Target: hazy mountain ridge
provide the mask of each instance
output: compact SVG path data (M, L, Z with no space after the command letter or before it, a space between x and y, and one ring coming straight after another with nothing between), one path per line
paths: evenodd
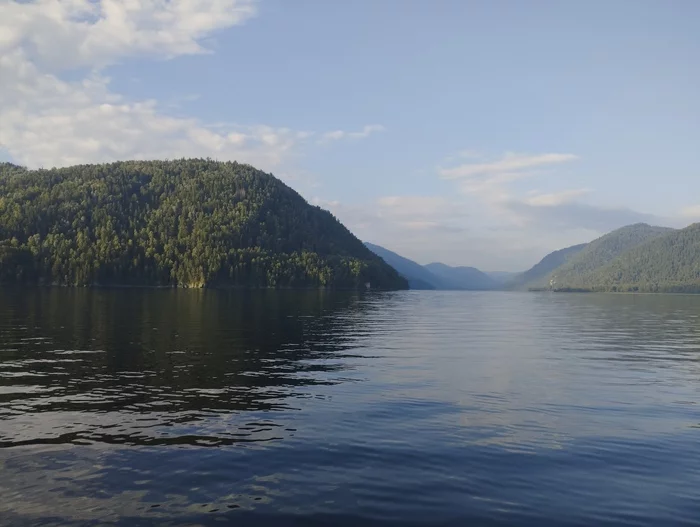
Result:
M407 280L410 289L425 290L430 290L439 289L440 280L423 266L413 261L383 247L365 241L365 246L375 254L382 258L388 264L398 271L397 272Z
M504 285L515 279L515 278L522 273L517 272L497 271L484 271L485 274L494 280L498 283Z
M425 266L430 272L439 277L442 281L444 289L469 290L492 290L497 289L501 286L497 281L490 277L485 273L476 268L463 266L456 267L452 267L445 264L435 262Z
M365 242L366 246L376 254L381 257L408 281L411 289L465 290L490 290L500 288L500 283L483 272L473 267L453 267L438 263L432 263L424 266L376 244Z

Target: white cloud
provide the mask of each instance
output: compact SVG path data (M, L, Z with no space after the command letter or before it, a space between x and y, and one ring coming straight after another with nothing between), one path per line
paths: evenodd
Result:
M497 159L474 163L464 163L450 168L438 167L440 178L454 181L462 194L477 202L471 204L479 206L481 215L488 218L496 225L502 226L506 225L522 227L530 220L523 213L523 207L516 210L511 204L520 203L531 207L552 206L572 201L588 191L582 189L566 190L553 193L534 192L526 193L525 197L520 197L514 192L512 184L517 181L543 175L542 168L577 160L578 156L566 153L518 154L510 152ZM477 154L467 150L466 154Z
M90 68L105 66L125 57L139 55L171 57L205 52L200 40L215 31L243 23L255 14L255 3L251 0L40 0L24 2L5 0L0 6L0 54L21 48L30 61L49 71L86 67Z
M561 205L572 201L581 196L588 194L591 190L587 189L572 189L559 192L540 194L538 193L523 200L526 204L533 206L548 207Z
M502 205L516 199L512 194L510 184L516 181L538 175L540 170L545 167L575 160L579 157L573 154L550 153L530 155L510 153L506 153L500 159L477 163L464 163L450 168L438 167L438 173L442 179L455 181L460 191L464 194L477 197L481 203L491 208L493 212L498 212L502 218L506 219L510 211ZM565 195L541 195L539 199L539 203L544 203L548 200L560 199ZM519 222L519 218L509 218L513 221ZM477 154L474 152L466 151L467 154ZM531 198L538 202L537 198Z
M460 203L441 197L419 196L387 196L378 199L368 205L347 205L336 200L330 201L314 198L312 202L350 220L352 225L362 231L371 230L381 225L385 227L390 226L408 230L459 231L464 230L463 219L467 216Z
M197 157L239 160L267 170L282 166L313 133L281 127L261 125L242 127L230 122L224 126L210 126L197 119L168 116L156 100L131 101L110 90L110 80L100 72L102 67L132 56L169 57L206 52L201 42L215 31L242 23L255 14L255 3L251 0L40 0L25 2L0 0L0 145L14 160L31 167L45 167L126 159ZM88 73L81 79L69 81L60 77L62 70L87 68ZM344 137L364 137L381 129L378 125L369 125L359 132L338 132Z
M446 218L462 217L465 216L463 209L457 204L442 197L432 196L388 196L377 199L377 209L379 214L389 216L395 218L407 218L416 219L435 218L439 217Z
M520 229L485 227L477 216L467 215L463 201L440 197L394 196L382 198L372 203L351 205L336 201L313 200L314 203L328 209L361 239L380 245L423 264L435 261L441 261L450 265L470 265L486 270L502 270L519 271L528 268L552 250L576 243L594 238L596 234L573 232L557 232L545 238Z
M582 229L602 234L627 225L642 222L657 225L668 225L674 223L670 219L636 211L623 207L606 207L573 201L567 201L545 205L532 205L523 200L513 200L503 205L504 209L508 210L518 218L523 226L531 226L544 230L565 232L569 230Z
M205 157L242 160L268 170L279 165L306 136L301 132L267 126L237 127L222 131L212 130L196 119L176 118L161 114L155 100L131 102L109 90L108 79L94 75L77 82L66 82L51 74L40 72L34 64L24 62L16 53L0 57L0 93L6 103L0 109L0 143L18 162L31 166L64 166L77 163L108 161L118 159Z
M689 219L700 219L700 205L686 207L681 210L681 217Z
M331 131L323 134L319 141L320 144L345 139L363 139L369 137L371 134L384 131L386 129L381 125L373 124L364 126L361 131L351 132L340 130Z
M507 153L502 159L495 161L483 163L469 163L450 168L440 168L439 171L441 176L445 179L459 179L472 178L476 176L485 176L511 174L509 175L521 174L524 169L529 169L576 160L578 157L572 154L561 154L553 153L534 155L526 155L511 153Z

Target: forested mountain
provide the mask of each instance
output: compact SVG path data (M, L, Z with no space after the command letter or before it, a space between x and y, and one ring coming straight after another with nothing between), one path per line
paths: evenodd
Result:
M396 253L377 245L366 242L364 243L372 252L381 257L384 261L397 270L399 274L405 278L408 282L410 289L427 290L440 289L439 284L440 280L423 266Z
M242 164L205 160L181 160L173 161L134 161L34 171L0 162L0 281L73 285L113 284L130 285L260 287L320 287L357 288L369 281L373 288L407 288L407 283L396 271L374 254L328 212L308 204L301 196L271 175Z
M576 288L595 279L591 276L597 271L631 249L657 237L673 232L673 229L651 226L643 223L639 223L621 228L611 232L591 242L548 276L553 288Z
M505 284L505 287L509 289L518 289L541 288L548 287L549 283L549 275L556 269L564 264L575 255L585 248L587 244L581 244L555 251L547 255L538 263L530 269L514 277Z
M472 267L453 267L440 263L432 263L425 266L426 269L439 278L443 289L472 290L491 290L500 288L500 284L495 280L476 268Z
M681 292L700 293L700 224L694 224L682 230L667 230L662 234L632 248L593 272L572 276L568 274L563 278L557 278L556 288L562 290L570 289L598 291Z

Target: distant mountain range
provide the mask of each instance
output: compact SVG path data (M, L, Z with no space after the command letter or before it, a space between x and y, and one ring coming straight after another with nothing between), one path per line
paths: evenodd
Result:
M505 284L515 279L520 273L515 272L493 271L484 271L484 273L500 284Z
M410 289L427 290L440 289L437 284L441 281L423 266L413 261L399 255L380 246L365 242L365 246L376 255L380 257L408 281Z
M440 263L432 263L425 266L426 269L439 278L442 283L441 289L470 290L491 290L500 288L501 284L483 272L473 267L467 267L463 266L457 267L453 267Z
M379 256L407 280L411 289L452 290L488 290L499 289L502 283L485 273L473 267L453 267L440 263L433 263L423 266L380 246L365 242L366 246L374 253Z
M126 286L307 288L370 289L511 290L674 292L700 293L700 223L678 230L638 223L617 229L593 241L552 252L524 273L483 272L473 267L453 267L440 263L421 265L375 244L364 244L328 212L307 203L301 196L271 175L242 164L184 159L172 161L133 161L36 171L0 161L0 283L76 286Z
M369 249L383 259L408 281L413 289L512 290L594 291L607 292L673 292L700 293L700 223L678 230L639 223L618 229L588 243L569 247L552 252L530 269L522 273L485 273L472 267L452 267L438 263L423 266L376 245L366 244Z

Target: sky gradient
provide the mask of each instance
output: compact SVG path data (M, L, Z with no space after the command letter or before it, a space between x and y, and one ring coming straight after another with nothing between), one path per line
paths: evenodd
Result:
M138 158L208 157L246 162L277 175L311 202L333 211L359 238L376 243L422 263L436 261L491 270L523 271L551 250L590 240L614 228L639 221L678 227L700 220L700 39L700 2L631 0L572 2L544 1L374 0L347 2L320 0L123 0L46 0L26 1L0 0L0 157L35 168Z

